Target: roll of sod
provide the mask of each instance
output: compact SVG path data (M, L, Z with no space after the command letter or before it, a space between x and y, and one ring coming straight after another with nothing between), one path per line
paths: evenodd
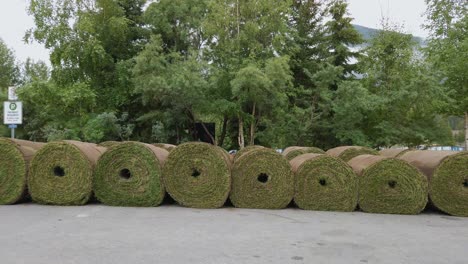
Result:
M181 144L170 153L163 169L163 181L167 191L173 199L183 206L197 208L218 208L224 205L228 197L231 186L231 178L230 171L231 163L229 155L225 150L206 143L197 142Z
M371 213L394 214L419 214L425 207L428 200L428 183L426 177L419 172L416 168L404 161L399 159L372 155L361 155L354 158L348 162L359 177L359 206L365 212Z
M433 205L442 211L454 216L461 216L468 217L468 152L436 151L410 151L399 157L415 166L427 176L429 180L429 196Z
M294 147L290 147L286 148L282 154L286 157L287 160L291 160L298 156L302 155L303 154L313 153L316 154L326 154L324 153L326 152L321 149L314 147L306 147L292 146Z
M99 159L94 174L94 192L98 200L105 204L115 206L150 207L160 205L164 199L165 189L162 183L162 166L170 153L164 149L147 144L135 142L125 142L111 148L106 151Z
M107 142L103 142L99 144L98 145L98 146L108 148L118 145L123 142L113 141L105 141Z
M177 147L176 145L161 143L157 143L152 145L154 146L165 149L166 150L169 152L176 148Z
M408 149L383 149L385 150L381 150L379 153L381 156L397 158L407 152L411 150Z
M351 159L360 155L368 154L371 155L379 155L379 152L375 150L366 147L354 146L341 146L343 147L339 147L331 149L326 152L328 155L340 158L346 162L350 161Z
M299 208L307 210L328 211L353 211L356 209L358 200L358 179L352 168L346 163L338 158L326 155L309 153L301 155L291 160L290 163L295 174L295 190L294 201Z
M106 149L93 144L74 141L61 141L49 143L38 151L31 162L28 186L30 194L33 200L41 204L62 205L83 205L89 200L92 194L93 171L97 161L102 154Z
M20 201L25 197L27 193L26 189L27 183L28 168L30 161L38 149L39 149L46 144L33 142L22 140L0 138L0 205L5 205L14 204Z
M264 147L262 146L256 145L252 145L243 148L238 151L237 152L234 157L233 161L240 157L244 154L253 150L260 149L264 149Z
M249 151L245 151L241 156L235 158L232 171L232 187L230 197L231 201L235 207L242 208L275 209L285 208L291 201L294 195L294 179L290 164L282 155L271 149L265 148L253 148Z

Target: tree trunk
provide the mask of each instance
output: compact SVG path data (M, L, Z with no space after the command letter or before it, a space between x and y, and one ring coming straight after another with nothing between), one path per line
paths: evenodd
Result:
M221 134L218 141L218 146L223 146L227 131L227 127L228 121L229 120L227 116L224 116L224 118L222 128Z
M468 112L465 112L465 151L468 151Z
M239 114L238 120L239 118L239 125L238 140L239 148L242 149L245 147L244 134L244 123L242 118Z
M255 135L256 119L255 114L256 116L256 103L254 102L253 106L252 115L253 119L250 126L250 140L249 145L253 145L255 144L254 139L255 141Z

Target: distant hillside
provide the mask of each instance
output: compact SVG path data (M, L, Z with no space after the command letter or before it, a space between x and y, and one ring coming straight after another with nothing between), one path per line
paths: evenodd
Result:
M379 29L371 28L359 25L353 25L358 32L363 36L366 41L368 41L376 34L380 31ZM423 45L425 40L422 38L417 36L413 36L413 40L419 44L419 45Z

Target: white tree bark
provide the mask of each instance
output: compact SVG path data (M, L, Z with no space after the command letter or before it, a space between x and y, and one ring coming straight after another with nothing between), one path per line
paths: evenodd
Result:
M468 151L468 112L465 112L465 151Z

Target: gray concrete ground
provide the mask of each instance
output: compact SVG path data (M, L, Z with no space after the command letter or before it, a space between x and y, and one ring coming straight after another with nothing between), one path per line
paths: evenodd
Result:
M314 212L291 209L274 211L226 208L217 210L204 210L183 208L173 205L154 208L120 208L92 205L81 207L59 207L25 204L0 207L0 264L21 263L43 264L94 263L125 264L154 263L201 263L205 264L242 263L390 263L455 263L468 264L468 218L458 218L436 213L427 213L416 216L366 214L361 212L349 213Z

